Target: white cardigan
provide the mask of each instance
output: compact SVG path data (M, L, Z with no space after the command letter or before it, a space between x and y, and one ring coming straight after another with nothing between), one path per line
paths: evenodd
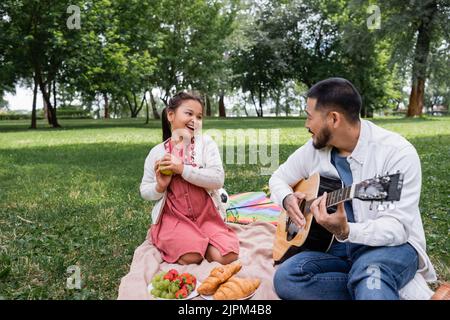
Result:
M351 155L347 157L355 184L356 183L369 178L373 178L376 174L394 173L398 170L405 174L403 184L400 201L396 203L395 209L388 209L380 211L370 209L370 203L357 200L352 202L355 219L355 223L349 223L350 232L347 241L372 246L395 246L409 242L418 252L420 264L418 272L426 281L436 281L435 271L426 252L426 242L419 207L419 203L421 188L421 169L420 160L414 146L398 134L386 130L366 120L361 120L361 127L360 136L356 146ZM284 198L293 191L293 186L303 178L307 178L317 171L324 176L339 178L338 173L330 161L332 148L315 149L310 139L306 144L295 151L272 175L269 182L272 200L281 206Z
M221 189L224 183L224 172L218 147L214 140L209 136L205 135L197 135L195 138L195 155L194 162L198 165L196 167L185 165L181 176L187 181L195 185L205 188L208 193L212 198L216 207L224 220L226 217L226 209L221 200L219 189ZM154 167L156 161L162 158L166 154L163 142L151 149L145 161L144 168L144 173L140 187L140 193L143 199L151 201L157 201L152 210L151 216L153 225L159 223L160 214L165 203L167 191L160 193L155 190L157 185Z

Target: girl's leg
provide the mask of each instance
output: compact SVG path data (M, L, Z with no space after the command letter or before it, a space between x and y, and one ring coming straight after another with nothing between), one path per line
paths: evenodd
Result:
M208 261L209 262L216 261L224 265L232 262L238 259L238 254L232 252L227 254L223 256L221 255L219 250L215 247L209 244L206 252L205 257Z
M195 264L200 264L203 259L203 258L199 253L195 253L191 252L193 253L187 253L183 255L179 258L178 263L182 265Z

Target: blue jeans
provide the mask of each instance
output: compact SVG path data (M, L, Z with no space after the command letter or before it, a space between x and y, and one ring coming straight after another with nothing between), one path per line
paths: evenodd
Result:
M413 278L418 268L418 255L415 249L408 243L397 246L372 247L363 245L348 243L340 243L335 240L327 253L312 251L306 251L299 253L283 262L276 271L274 278L275 291L281 299L296 300L322 299L327 300L373 300L377 299L390 300L400 299L398 291Z

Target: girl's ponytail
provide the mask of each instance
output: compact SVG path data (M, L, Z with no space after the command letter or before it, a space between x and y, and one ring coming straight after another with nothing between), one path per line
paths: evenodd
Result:
M162 121L162 131L163 141L165 141L170 138L172 134L171 131L171 126L167 118L167 111L168 107L165 107L162 112L162 117L161 115Z

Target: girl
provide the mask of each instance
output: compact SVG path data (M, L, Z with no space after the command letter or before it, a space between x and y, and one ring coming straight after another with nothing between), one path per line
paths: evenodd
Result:
M159 249L164 260L169 263L190 264L199 264L205 257L209 262L216 261L222 264L230 263L238 258L239 248L239 242L235 233L225 223L225 210L220 200L218 189L222 188L224 181L224 173L218 147L211 137L200 134L204 104L200 97L192 93L181 92L175 95L169 102L162 115L163 143L156 146L151 150L145 161L144 174L140 188L141 196L146 200L158 200L152 211L152 225L150 230L152 243Z

